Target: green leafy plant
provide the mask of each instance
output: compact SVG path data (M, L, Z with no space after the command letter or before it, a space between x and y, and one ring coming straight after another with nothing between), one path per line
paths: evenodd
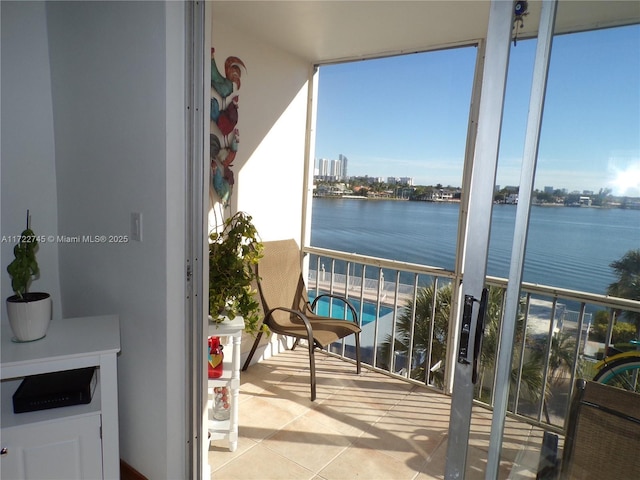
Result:
M255 268L263 254L263 246L260 240L256 229L252 222L252 217L243 212L239 212L224 221L221 230L210 235L209 250L209 312L215 322L223 322L225 316L232 318L239 315L245 319L245 331L255 334L259 329L260 313L260 305L256 297L257 293L255 286L258 277Z
M29 226L29 221L27 221L27 228L22 232L19 240L14 249L14 260L8 265L7 270L11 278L12 289L17 296L22 300L27 292L32 279L39 274L39 269L36 257L36 252L38 245L37 239L34 233Z

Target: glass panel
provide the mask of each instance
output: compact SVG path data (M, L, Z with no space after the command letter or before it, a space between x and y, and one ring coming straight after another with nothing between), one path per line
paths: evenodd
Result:
M459 202L476 52L475 46L324 66L319 68L315 172L311 245L336 250L453 269L455 264Z
M453 270L455 263L460 198L473 79L477 49L472 46L319 67L316 157L310 245L339 251ZM398 375L443 389L451 292L450 280L379 266L372 262L364 267L353 267L361 309L363 361ZM393 87L389 82L389 73L399 81ZM415 297L421 302L414 313ZM334 345L330 349L338 354L339 348Z
M638 389L637 372L640 368L640 355L619 363L616 372L597 362L607 355L615 355L619 350L607 348L612 343L635 352L639 325L637 304L629 310L610 296L640 300L640 291L629 287L629 274L638 275L640 251L640 97L640 26L635 25L554 36L540 141L521 289L522 300L515 337L508 409L528 422L558 432L567 427L571 397L575 391L577 378L610 382L624 388ZM509 269L502 259L510 257L510 250L504 250L503 237L512 238L519 190L519 179L536 40L522 40L511 51L492 226L488 274L506 278ZM481 369L481 386L476 385L476 398L489 404L499 388L488 380L492 367L493 334L492 319L488 319ZM503 447L503 457L511 449Z
M636 25L557 36L554 40L537 167L523 280L529 282L594 293L604 294L617 277L610 265L630 250L637 249L640 235L640 92L640 27ZM514 223L516 195L509 201L509 193L517 194L533 58L535 54L535 40L523 40L512 48L500 153L488 270L490 275L505 277L507 265L499 260L508 253L503 250L501 238L510 236Z

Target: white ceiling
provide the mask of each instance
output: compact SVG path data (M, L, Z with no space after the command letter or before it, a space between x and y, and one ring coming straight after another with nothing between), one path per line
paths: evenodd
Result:
M322 63L419 51L472 42L485 36L490 4L488 0L342 1L249 1L230 0L213 2L213 15L225 23L249 36L282 49L313 63ZM636 0L601 0L597 1L561 0L558 9L556 32L565 32L604 27L621 24L640 23L640 3ZM523 36L530 35L535 32L539 20L540 1L530 0L529 5L530 14L524 18Z

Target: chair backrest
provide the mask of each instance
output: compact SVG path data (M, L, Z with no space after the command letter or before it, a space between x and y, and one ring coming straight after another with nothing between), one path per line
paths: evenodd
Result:
M573 398L569 416L562 461L561 478L581 479L626 478L640 478L640 394L590 381L579 380L576 385L576 393Z
M294 239L275 241L263 242L264 251L257 268L259 278L258 285L262 303L265 312L276 307L284 307L304 311L308 303L306 289L301 270L301 252ZM290 316L282 312L276 312L275 318L284 320Z

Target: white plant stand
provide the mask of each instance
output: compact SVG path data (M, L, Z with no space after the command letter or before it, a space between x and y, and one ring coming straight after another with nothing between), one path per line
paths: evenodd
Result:
M1 382L1 478L18 478L28 480L47 478L93 478L112 479L119 478L118 393L116 356L120 349L119 316L105 316L53 319L44 339L27 343L14 343L9 325L2 323L0 376ZM25 376L89 367L97 367L97 384L91 403L17 414L13 413L12 396Z
M242 334L245 326L244 319L239 316L231 320L227 320L219 324L209 321L208 336L230 337L232 341L231 346L232 348L230 352L227 344L224 350L223 374L219 379L208 379L208 429L211 440L228 439L230 452L236 451L238 439L238 410L240 379L240 351ZM216 420L213 416L214 395L212 390L216 387L228 387L230 396L230 415L228 420Z

